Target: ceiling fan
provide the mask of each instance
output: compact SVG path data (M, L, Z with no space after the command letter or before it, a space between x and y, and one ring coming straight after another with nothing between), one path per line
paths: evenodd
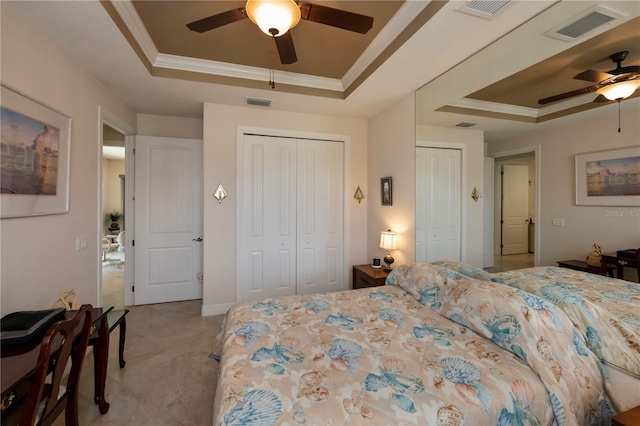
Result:
M202 33L247 18L259 26L262 31L274 38L282 64L291 64L296 62L297 58L290 30L302 19L319 23L363 34L367 33L373 27L373 18L368 16L306 2L296 2L292 0L248 0L245 7L233 9L192 22L186 25L190 30Z
M611 55L610 59L617 64L616 68L607 72L603 72L590 69L582 72L573 77L575 79L598 83L594 85L545 98L539 100L538 103L544 105L566 99L571 97L593 92L597 92L600 95L594 99L594 102L607 102L613 100L620 100L629 97L640 85L640 66L636 65L623 67L622 62L628 56L628 51L622 51Z

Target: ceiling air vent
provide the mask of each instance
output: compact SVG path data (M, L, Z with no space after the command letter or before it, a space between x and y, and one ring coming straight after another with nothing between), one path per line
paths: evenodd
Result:
M463 122L456 124L456 127L461 127L465 128L472 127L476 125L477 125L477 123L469 122Z
M254 105L259 106L270 107L272 101L267 99L263 99L247 97L245 102L249 105Z
M509 0L467 0L456 10L466 13L485 18L492 19L507 8L507 7L512 2Z
M598 5L565 22L546 33L546 35L566 41L572 42L580 38L602 32L610 28L612 22L625 16L621 13L603 6Z

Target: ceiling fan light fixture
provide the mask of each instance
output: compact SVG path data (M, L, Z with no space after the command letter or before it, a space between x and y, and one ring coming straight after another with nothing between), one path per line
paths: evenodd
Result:
M301 13L297 4L292 0L248 0L245 7L247 15L264 33L270 36L277 37L284 35L289 30L297 25L301 17Z
M632 95L640 86L640 80L630 80L616 83L603 87L597 90L597 93L602 95L610 100L620 100L625 99Z

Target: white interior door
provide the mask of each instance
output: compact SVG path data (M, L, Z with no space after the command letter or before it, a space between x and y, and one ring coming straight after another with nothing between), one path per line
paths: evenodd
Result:
M242 144L238 188L240 195L238 210L238 290L245 301L269 297L340 290L344 289L343 209L343 143L323 141L244 134Z
M251 300L295 294L296 288L296 139L244 135L242 180L239 186L242 191L241 206L239 206L239 223L238 236L239 256L238 281L244 300Z
M418 245L416 252L417 260L419 252L423 258L417 261L428 262L439 260L461 260L461 153L460 149L419 148L417 157L422 163L416 167L418 178L416 188L421 193L417 195L417 220L416 224Z
M339 142L298 140L297 145L297 156L298 160L297 177L297 294L303 294L343 290L343 258L343 144Z
M528 166L522 165L502 165L502 255L520 254L528 252Z
M135 250L136 254L134 299L135 305L196 299L202 298L202 285L197 277L202 269L202 140L137 136L136 141L135 167L136 171L135 188Z

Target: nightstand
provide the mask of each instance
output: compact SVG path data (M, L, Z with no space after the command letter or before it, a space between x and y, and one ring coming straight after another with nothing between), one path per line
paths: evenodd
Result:
M382 267L378 269L372 267L371 265L366 264L364 265L353 265L353 289L372 287L385 285L385 281L389 272L385 272Z
M638 425L640 422L640 406L639 406L622 413L620 413L612 418L612 424L615 426L627 426Z

